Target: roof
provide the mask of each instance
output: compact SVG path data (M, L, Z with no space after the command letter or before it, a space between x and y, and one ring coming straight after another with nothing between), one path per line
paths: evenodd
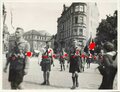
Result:
M41 30L37 32L41 33L40 34L48 36L51 36L51 34L44 30Z
M44 30L40 31L39 31L32 29L34 30L31 30L27 32L24 33L24 35L30 35L28 34L39 35L43 36L47 35L45 36L50 36L52 35Z
M41 35L39 32L33 29L34 30L31 30L27 32L24 33L24 35L32 34L35 35Z

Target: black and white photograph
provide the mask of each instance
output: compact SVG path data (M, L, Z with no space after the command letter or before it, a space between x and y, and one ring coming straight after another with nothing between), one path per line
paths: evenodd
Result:
M2 62L2 79L2 90L32 90L30 89L39 90L44 90L48 91L53 89L58 90L62 89L67 90L118 90L118 82L119 76L118 67L118 5L119 7L117 0L104 2L96 1L92 2L74 1L63 1L59 2L55 1L43 1L41 0L37 2L33 0L32 2L26 1L21 2L17 0L7 2L7 0L1 2L2 8L1 10L2 14L1 26L2 28Z

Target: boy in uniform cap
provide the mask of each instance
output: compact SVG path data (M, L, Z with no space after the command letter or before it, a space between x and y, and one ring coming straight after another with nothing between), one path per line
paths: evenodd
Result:
M42 85L50 85L49 78L51 69L51 65L53 62L53 52L52 48L49 48L49 46L46 42L47 46L46 44L46 49L44 53L42 55L41 68L42 68L44 81L44 82L40 84Z
M64 70L65 70L65 58L64 54L65 54L63 47L60 52L60 55L59 59L60 63L61 71Z
M73 85L71 89L74 89L79 86L78 79L78 74L80 71L80 65L81 59L80 58L80 54L77 50L77 48L72 47L70 52L69 61L70 63L69 72L72 73L72 77Z

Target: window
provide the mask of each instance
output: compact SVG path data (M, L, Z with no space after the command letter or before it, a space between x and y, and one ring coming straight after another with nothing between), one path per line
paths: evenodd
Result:
M31 35L29 35L29 39L31 39Z
M84 12L87 12L87 8L88 7L84 6Z
M62 30L64 30L64 25L62 25Z
M69 37L69 31L67 31L67 37Z
M76 15L75 20L75 24L79 23L78 22L78 17Z
M79 10L79 6L75 6L75 12L78 12Z
M70 29L70 37L72 35L72 31Z
M79 8L82 13L84 10L83 6L81 4L80 8Z
M35 35L33 35L33 39L35 39Z
M68 37L70 36L69 32L70 33L68 30Z
M79 17L79 23L83 23L83 17Z
M64 38L68 37L67 36L66 32L64 32Z
M85 24L87 23L86 18L85 16L84 19L85 20L83 20Z
M65 38L64 37L64 33L62 31L61 35L61 39Z
M71 13L73 13L73 8L71 8Z
M35 36L35 39L37 39L37 36Z
M65 32L65 39L67 36L67 32Z
M37 36L37 39L39 39L39 36Z
M73 31L73 35L77 35L77 29L74 29Z
M61 38L65 38L65 33L61 33Z
M69 30L69 32L69 38L71 35Z
M45 37L43 37L43 40L45 40Z
M83 35L83 29L79 29L79 35Z

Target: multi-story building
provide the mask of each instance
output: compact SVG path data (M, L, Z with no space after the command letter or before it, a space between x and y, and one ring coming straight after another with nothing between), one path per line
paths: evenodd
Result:
M30 49L32 52L36 50L39 50L40 52L41 48L43 48L46 44L46 42L48 42L51 48L51 44L52 40L51 41L52 36L48 33L44 31L41 31L31 30L27 32L25 32L23 36L25 40L27 40L30 44ZM12 34L10 37L10 42L12 45L12 43L15 39L15 34Z
M39 50L40 52L40 49L44 47L46 44L46 42L50 42L48 41L50 40L52 36L49 34L43 31L29 30L31 31L26 32L23 37L29 42L31 47L31 51L35 50Z
M88 34L87 32L88 35L85 36L89 37L91 33L93 39L94 37L95 39L97 29L99 25L99 11L96 3L87 3L88 7L87 5L87 16L88 14L87 19L87 28L88 32L87 30ZM88 38L87 37L87 39L88 39Z
M70 7L65 7L67 6L63 5L63 11L61 15L61 17L59 17L57 23L58 21L57 32L57 41L60 47L69 48L72 44L73 42L77 42L76 44L79 46L85 46L86 42L90 35L90 33L92 33L94 38L94 36L96 31L96 29L97 27L99 23L98 24L99 16L97 5L96 3L91 4L89 3L83 3L79 2L81 3L72 3Z

